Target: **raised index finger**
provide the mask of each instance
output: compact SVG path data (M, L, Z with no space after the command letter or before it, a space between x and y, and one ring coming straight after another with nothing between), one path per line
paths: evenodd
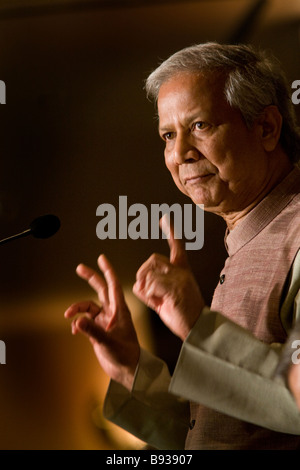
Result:
M173 222L170 219L169 215L165 214L160 220L160 226L162 230L165 234L170 248L170 263L178 266L186 269L189 265L187 255L184 246L183 241L175 236L175 231Z

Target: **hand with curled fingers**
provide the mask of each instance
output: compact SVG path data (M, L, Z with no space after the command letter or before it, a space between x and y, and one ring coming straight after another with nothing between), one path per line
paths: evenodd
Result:
M99 299L99 305L92 301L84 301L75 303L68 308L65 313L65 318L73 318L72 329L73 334L80 332L87 336L92 344L97 358L104 371L114 380L131 390L136 367L139 360L140 348L130 312L125 301L123 292L115 272L105 255L100 255L98 259L98 265L103 274L104 278L97 272L83 264L78 265L76 272L83 279L87 281L97 294Z
M134 294L149 307L157 312L164 324L175 334L184 341L197 320L205 304L198 285L190 269L185 249L181 239L175 238L174 231L174 227L163 217L161 220L161 227L167 235L170 251L170 259L160 254L153 254L139 269L136 276L136 281L133 287Z

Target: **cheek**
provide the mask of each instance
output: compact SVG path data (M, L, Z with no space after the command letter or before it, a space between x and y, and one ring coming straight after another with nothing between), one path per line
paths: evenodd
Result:
M205 155L205 158L217 167L227 161L228 155L231 151L231 147L228 142L228 137L226 134L222 135L213 137L212 137L210 141L206 143L205 147L204 145L202 154Z
M228 136L225 136L224 140L215 142L211 148L208 154L208 159L213 166L217 169L217 172L221 180L227 182L239 174L243 173L248 171L249 159L244 158L244 155L248 153L248 149L243 145L237 145L235 140L228 139Z

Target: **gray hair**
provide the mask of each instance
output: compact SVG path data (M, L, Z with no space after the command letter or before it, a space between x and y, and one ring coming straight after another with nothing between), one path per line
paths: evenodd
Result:
M279 63L275 58L262 51L255 51L253 47L248 45L223 45L213 42L203 43L182 49L171 56L149 75L146 81L146 89L147 97L157 103L158 96L161 85L175 75L184 72L197 73L202 72L207 73L219 71L225 74L224 96L231 107L239 109L249 129L266 106L273 105L277 106L283 120L280 141L281 145L288 155L291 161L296 162L300 157L300 135L295 112L291 99L291 88Z

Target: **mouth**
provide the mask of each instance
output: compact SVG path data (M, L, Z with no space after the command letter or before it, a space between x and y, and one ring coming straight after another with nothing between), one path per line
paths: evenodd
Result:
M215 176L211 173L206 173L208 174L197 175L191 176L184 178L184 185L191 185L204 183L209 180L212 176Z

